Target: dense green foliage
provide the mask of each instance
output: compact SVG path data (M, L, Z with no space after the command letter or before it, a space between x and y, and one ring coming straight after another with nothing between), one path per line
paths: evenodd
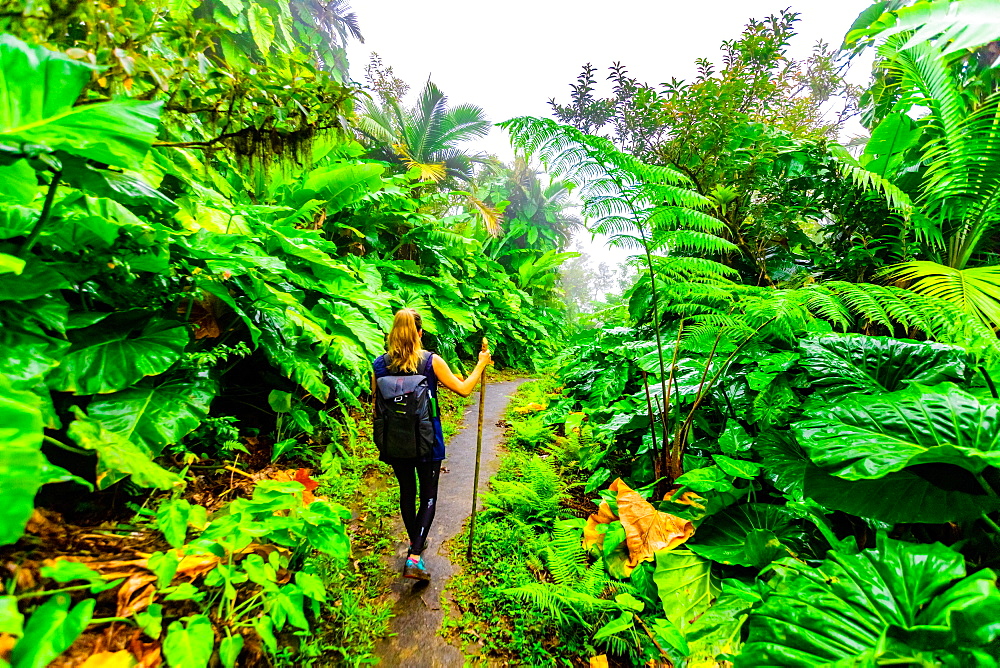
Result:
M614 64L611 96L599 97L594 67L586 65L568 104L552 103L556 120L520 117L502 123L519 154L510 166L466 146L490 129L484 109L449 99L429 80L409 106L406 85L374 57L365 87L348 80L344 46L362 33L343 1L215 0L85 3L0 1L0 545L9 570L0 589L0 665L43 667L62 655L125 653L146 665L363 665L388 625L387 587L395 493L359 419L370 394L369 370L398 307L422 312L427 345L460 369L487 335L500 365L530 370L548 364L552 376L524 388L508 416L510 448L486 498L478 553L450 589L461 616L447 626L489 654L529 665L571 664L602 653L615 665L999 666L1000 606L1000 340L1000 78L1000 25L989 0L885 0L861 12L837 53L820 43L803 63L786 57L797 17L788 11L751 23L724 47L720 66L701 58L695 79L649 87ZM559 275L573 232L582 225L635 252L631 285L576 326L568 324ZM845 82L839 65L867 48L876 53L872 84L862 90ZM841 146L840 131L856 112L870 136Z
M593 68L587 66L568 105L553 104L561 122L522 117L504 123L515 145L538 157L552 172L577 183L592 227L641 252L642 271L619 308L603 310L604 326L572 335L555 367L564 389L537 401L542 412L512 425L512 437L544 451L574 442L570 456L550 455L565 484L578 485L598 503L587 523L535 518L532 539L560 552L531 583L509 578L506 591L561 625L551 633L590 645L625 666L663 660L687 666L941 665L1000 666L997 585L1000 405L994 379L1000 376L995 310L1000 304L995 278L997 153L996 21L983 18L982 2L879 2L860 16L843 48L877 47L874 83L864 92L845 87L822 46L806 72L783 55L795 17L788 14L749 24L742 38L726 43L723 69L701 60L698 78L654 89L629 78L620 64L612 68L613 96L597 98ZM855 97L872 137L855 153L836 143L836 124L824 125L817 105L837 91ZM565 587L595 568L611 580L592 602ZM522 517L537 501L521 494L505 511ZM490 589L479 604L489 610Z
M41 581L4 581L0 632L19 640L10 659L13 666L47 665L82 633L105 625L76 580L91 582L90 595L120 584L118 609L102 616L137 625L170 665L205 666L213 656L226 665L262 660L297 665L319 661L322 638L350 638L358 619L385 619L345 570L352 555L346 506L311 494L316 485L305 468L284 476L278 465L319 466L323 491L354 507L358 490L343 495L342 475L361 483L378 465L358 456L356 415L369 391L370 360L381 352L394 310L407 305L421 310L428 346L460 369L485 332L499 364L528 368L551 349L563 326L553 275L565 238L536 237L518 247L517 262L502 263L482 250L497 240L471 233L479 212L453 183L435 177L455 143L481 133L487 123L464 104L449 109L445 95L428 83L425 117L399 115L384 136L372 132L375 107L359 117L368 93L346 79L343 40L359 36L357 23L344 4L225 1L111 4L3 3L0 18L0 285L0 540L18 558L78 557L72 547L40 546L24 527L43 520L34 503L74 515L97 509L153 538L123 574L99 563L73 570L64 561ZM252 480L232 497L216 499L204 471ZM354 645L370 648L371 638L353 638L336 650L350 664ZM347 622L343 611L321 612L354 600L358 618ZM58 640L34 641L62 618ZM291 640L325 628L309 645ZM390 141L407 159L395 159L384 150ZM149 511L146 488L162 490ZM63 582L79 601L71 610ZM319 622L340 618L339 630ZM399 100L382 101L401 114Z

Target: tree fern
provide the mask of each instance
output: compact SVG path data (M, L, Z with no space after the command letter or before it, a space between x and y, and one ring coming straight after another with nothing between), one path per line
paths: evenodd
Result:
M573 127L559 124L549 119L519 117L500 124L510 132L513 145L539 157L551 172L578 182L584 203L584 214L594 218L592 230L599 233L625 234L634 231L644 252L650 284L650 295L662 393L666 396L666 377L660 332L660 322L653 254L657 247L654 235L660 234L664 248L672 242L674 251L718 252L731 249L732 245L707 231L713 227L697 209L711 207L712 201L692 189L690 179L671 167L647 164L617 149L609 139L586 134ZM672 458L668 458L665 449L656 454L661 475L669 476L671 472L665 470ZM662 443L667 442L665 430Z
M945 36L935 42L915 37L940 31L964 44L982 38L981 46L997 38L995 21L961 25L960 15L971 16L990 5L989 1L963 0L959 2L920 3L921 9L905 8L886 13L870 26L856 32L855 37L878 35L883 41L877 48L880 66L892 83L888 94L895 98L894 110L908 112L918 106L927 110L918 120L924 131L921 160L926 166L920 186L918 237L932 241L944 240L945 253L938 255L939 249L934 243L928 248L934 259L957 269L963 269L979 250L983 240L1000 219L1000 93L992 89L977 90L965 83L965 55L955 55ZM868 186L878 187L878 183L852 166L847 169L855 179L865 181ZM927 21L927 25L919 29L919 21Z

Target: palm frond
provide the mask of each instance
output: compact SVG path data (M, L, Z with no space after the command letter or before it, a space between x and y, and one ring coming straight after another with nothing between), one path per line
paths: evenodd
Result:
M877 17L872 24L852 31L847 37L848 43L863 38L878 37L884 39L904 33L906 38L900 48L906 50L925 44L930 44L943 55L974 48L995 40L1000 36L1000 15L993 0L936 0L892 9Z
M892 266L886 271L887 276L892 279L914 281L908 288L918 294L942 299L956 306L964 312L979 318L986 325L994 329L1000 328L1000 266L992 266L958 269L929 261L915 261Z

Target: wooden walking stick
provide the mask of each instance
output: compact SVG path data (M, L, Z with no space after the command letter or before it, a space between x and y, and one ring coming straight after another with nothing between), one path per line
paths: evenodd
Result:
M475 468L471 518L467 551L467 561L471 561L476 523L478 500L478 491L480 472L482 441L485 404L486 369L484 366L481 377L479 409ZM488 341L484 336L481 351L486 352L488 348Z

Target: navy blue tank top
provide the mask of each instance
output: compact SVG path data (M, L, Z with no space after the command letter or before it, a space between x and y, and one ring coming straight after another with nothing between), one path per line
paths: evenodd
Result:
M417 461L441 461L445 459L445 445L442 426L438 409L432 419L435 436L435 443L431 454L423 458L417 458ZM428 387L435 406L437 406L438 383L433 367L433 354L428 351L422 351L427 355L423 363L424 368L419 371L428 378ZM410 372L398 371L390 371L388 367L388 355L382 354L373 361L373 370L376 379L391 375L416 375ZM391 458L380 456L381 461L392 462Z

